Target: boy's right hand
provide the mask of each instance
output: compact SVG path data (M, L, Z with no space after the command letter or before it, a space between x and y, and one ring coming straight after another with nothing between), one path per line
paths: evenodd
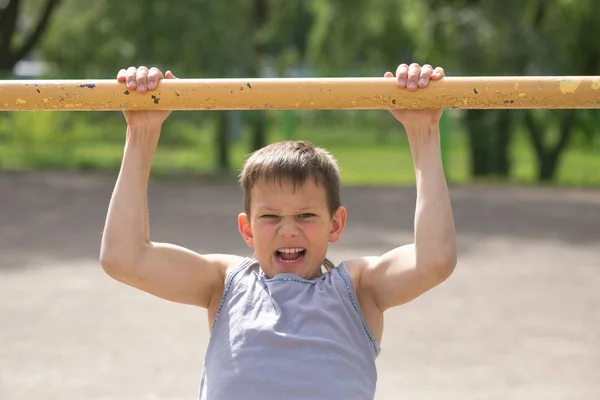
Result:
M118 72L117 79L118 83L126 83L127 90L132 91L136 91L142 94L156 89L163 78L170 79L177 79L171 71L167 71L165 75L157 68L153 67L149 69L143 65L139 67L130 67L127 69L122 69ZM147 111L140 111L124 110L123 113L129 126L152 125L157 126L161 126L166 119L170 114L171 110Z

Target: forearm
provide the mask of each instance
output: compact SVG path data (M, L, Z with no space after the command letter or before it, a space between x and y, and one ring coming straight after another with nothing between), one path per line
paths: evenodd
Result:
M153 157L158 141L161 126L146 126L132 127L128 126L123 158L121 167L110 202L102 239L101 252L101 258L104 263L131 266L138 258L146 245L150 240L150 236L147 200L148 181Z
M456 260L456 250L454 222L450 198L442 163L441 154L439 128L435 126L419 126L407 130L415 167L417 194L414 228L415 232L415 240L416 262L419 267L440 267L445 271L454 267Z

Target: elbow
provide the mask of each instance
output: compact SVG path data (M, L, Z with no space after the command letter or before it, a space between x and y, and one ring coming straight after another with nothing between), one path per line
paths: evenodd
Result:
M129 270L133 268L143 255L147 248L151 246L150 241L134 240L122 237L124 235L111 235L105 233L102 238L99 256L99 262L103 269L107 272L122 270Z
M123 281L124 277L130 274L136 264L137 257L130 254L123 254L103 247L100 252L99 261L102 268L109 276L119 281Z
M457 256L455 251L453 253L441 259L438 263L437 268L439 272L440 278L444 281L450 277L454 271L456 267L457 263Z
M431 272L438 284L444 282L451 276L455 269L457 262L457 257L456 252L451 252L453 253L446 254L431 260L427 262L425 268Z
M105 273L114 279L121 281L126 272L130 267L127 262L114 256L101 253L99 260L102 268Z

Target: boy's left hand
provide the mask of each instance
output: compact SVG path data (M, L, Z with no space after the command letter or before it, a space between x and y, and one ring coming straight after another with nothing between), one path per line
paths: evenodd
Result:
M398 86L409 91L415 91L421 88L426 88L431 80L438 80L444 77L445 72L442 67L433 68L429 63L422 66L416 63L409 64L411 65L403 64L399 65L396 71L396 76L391 72L385 72L384 78L395 78ZM405 129L420 126L438 126L443 110L439 109L431 110L432 109L414 110L400 109L398 110L390 110L397 120L403 124Z

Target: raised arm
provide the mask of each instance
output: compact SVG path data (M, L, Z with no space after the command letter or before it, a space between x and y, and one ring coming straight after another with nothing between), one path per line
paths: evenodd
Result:
M127 123L126 139L122 163L110 203L102 238L100 259L102 267L108 275L121 282L167 300L208 308L212 300L220 299L226 268L240 261L239 257L227 255L201 255L177 245L152 242L150 238L149 218L147 200L148 181L153 157L158 143L163 122L169 115L168 111L129 111L124 113ZM141 67L120 71L118 78L121 82L127 80L129 89L137 89L141 92L154 89L162 77L160 71ZM168 71L166 78L175 78ZM133 84L129 85L129 80L133 80Z
M379 257L372 257L354 261L360 270L360 288L363 298L370 298L381 311L410 301L447 279L453 271L456 263L456 250L454 222L450 198L442 163L440 143L439 121L443 110L396 110L392 113L404 125L412 153L416 178L417 196L414 223L414 243L400 246ZM441 79L444 74L443 69L426 65L422 68L416 64L398 66L396 77L400 87L415 90L426 87L430 79ZM394 78L393 74L387 72L386 77Z

